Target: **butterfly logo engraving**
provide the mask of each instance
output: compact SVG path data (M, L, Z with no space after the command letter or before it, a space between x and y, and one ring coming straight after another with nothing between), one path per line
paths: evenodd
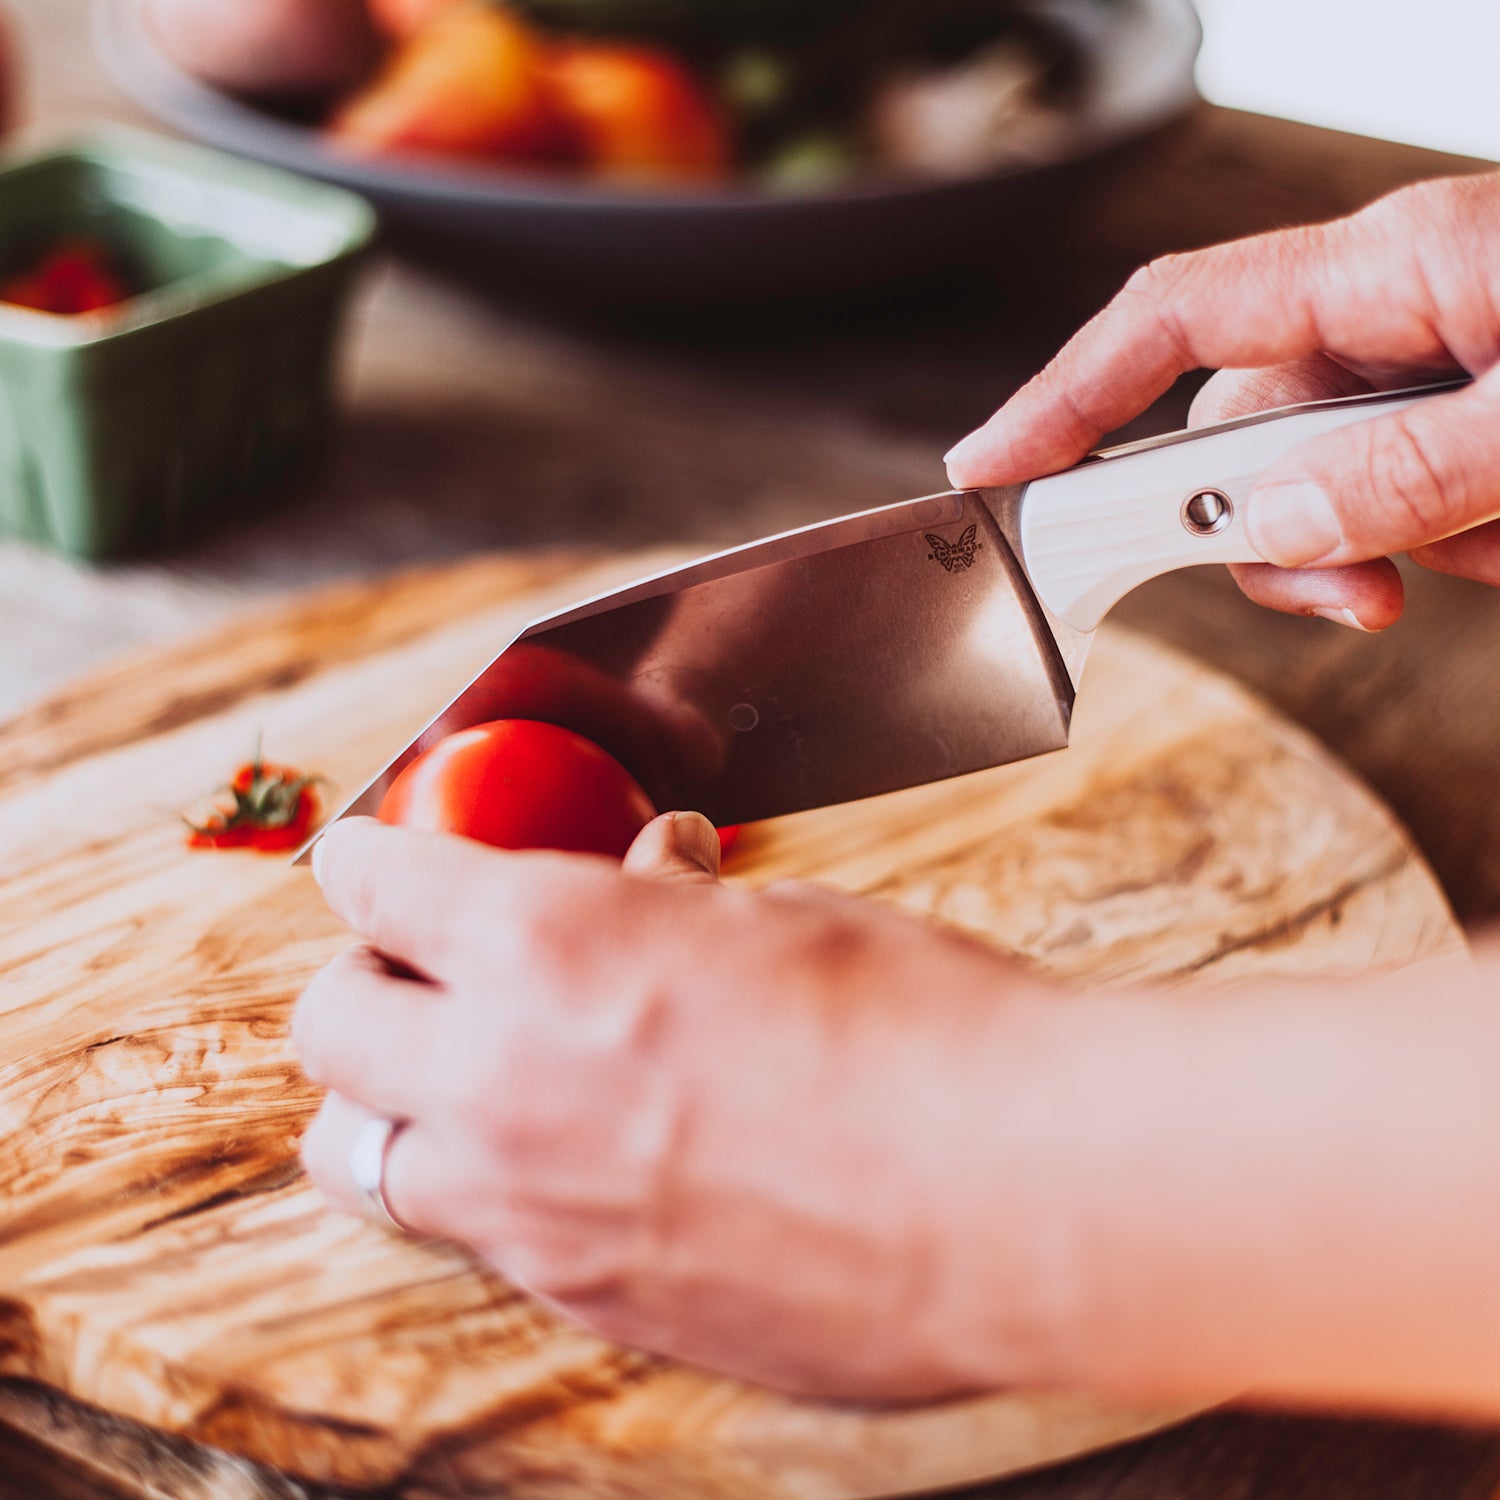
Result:
M976 540L977 526L971 523L957 541L951 543L934 533L927 533L925 539L932 549L928 555L929 559L939 562L949 573L967 570L974 562L976 553L982 545Z

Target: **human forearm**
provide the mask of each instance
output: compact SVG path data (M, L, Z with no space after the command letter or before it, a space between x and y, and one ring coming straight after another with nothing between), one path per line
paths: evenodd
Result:
M1415 975L1340 992L1089 998L1059 1005L1050 1042L1003 1127L1030 1138L1026 1160L995 1138L1013 1189L995 1207L987 1238L1025 1230L1050 1243L1056 1263L1037 1292L1051 1319L1025 1356L1034 1364L1018 1377L1167 1398L1245 1394L1282 1401L1500 1413L1500 1021L1500 956L1490 953L1474 976Z
M1075 994L1037 979L981 947L854 901L793 887L759 895L716 887L684 844L674 878L639 879L592 860L500 854L472 843L350 820L330 834L319 875L334 905L366 939L314 980L298 1009L297 1039L310 1074L335 1092L304 1148L315 1178L350 1208L349 1137L372 1112L407 1119L383 1180L393 1212L414 1230L470 1243L512 1278L608 1337L807 1394L904 1401L1020 1382L1108 1390L1140 1398L1257 1396L1500 1413L1500 1093L1493 1085L1500 1048L1500 954L1474 977L1425 975L1284 993Z

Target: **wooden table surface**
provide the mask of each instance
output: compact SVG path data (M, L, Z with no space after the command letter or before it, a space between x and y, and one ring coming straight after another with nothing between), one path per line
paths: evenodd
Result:
M104 572L0 543L0 634L26 647L0 654L0 714L116 651L197 629L245 603L331 580L491 549L725 542L942 487L941 452L1023 380L1135 265L1159 252L1346 211L1401 183L1478 165L1437 154L1206 107L1121 179L1088 195L1063 243L965 290L773 318L573 319L400 258L382 264L361 300L350 347L343 433L328 469L282 513L221 533L186 554ZM1500 592L1412 572L1408 620L1378 640L1248 607L1218 572L1159 580L1125 602L1119 617L1243 679L1345 756L1411 827L1463 920L1477 926L1500 912L1500 802L1490 790L1500 708L1488 674L1500 643ZM1112 1453L973 1493L995 1500L1486 1500L1500 1483L1500 1431L1238 1412L1218 1414ZM22 25L28 134L100 117L139 120L92 60L84 0L9 0ZM0 1431L0 1500L128 1494L78 1451L79 1412L58 1411L53 1443ZM1134 430L1180 425L1192 383L1186 381ZM227 1470L214 1495L281 1493ZM150 1446L150 1434L96 1429L95 1447ZM36 1394L12 1389L0 1403L34 1411ZM214 1467L185 1452L184 1475Z

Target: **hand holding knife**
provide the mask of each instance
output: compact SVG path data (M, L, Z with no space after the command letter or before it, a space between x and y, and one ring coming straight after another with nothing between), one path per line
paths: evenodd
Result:
M798 529L703 558L530 624L338 816L373 812L396 773L437 740L480 721L540 717L586 735L625 763L659 808L693 808L720 825L766 818L956 776L1065 747L1084 662L1098 624L1121 596L1155 576L1194 565L1260 561L1244 528L1244 504L1257 479L1294 448L1323 434L1422 402L1452 384L1309 403L1102 451L1071 469L1018 485L937 494Z

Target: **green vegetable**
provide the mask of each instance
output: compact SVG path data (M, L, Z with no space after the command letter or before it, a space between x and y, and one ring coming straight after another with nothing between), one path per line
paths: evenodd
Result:
M767 49L738 49L726 58L719 75L720 94L727 105L738 114L746 117L769 114L784 106L793 82L788 59Z
M812 132L792 139L784 144L762 163L760 173L761 179L773 186L791 189L817 189L850 177L861 162L861 152L848 137L829 132Z

